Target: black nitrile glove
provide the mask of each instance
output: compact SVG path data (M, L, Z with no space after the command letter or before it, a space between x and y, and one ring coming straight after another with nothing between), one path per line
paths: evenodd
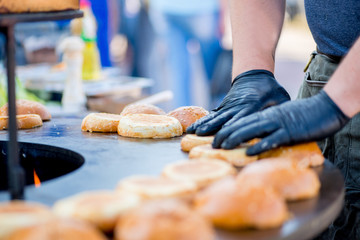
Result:
M263 138L260 142L249 148L246 153L249 155L255 155L278 146L287 145L304 142L320 140L333 134L342 128L349 120L349 119L323 90L318 94L309 98L285 103L278 106L271 107L263 111L252 114L233 123L232 125L222 129L216 134L213 144L213 147L217 148L221 147L227 149L232 149L242 143L255 138Z
M198 135L211 135L217 132L224 124L228 125L238 120L243 117L264 109L270 106L276 105L284 102L290 100L290 96L283 87L279 85L270 71L264 70L250 70L239 75L235 78L229 91L223 100L221 104L208 115L200 119L192 125L187 128L187 133L195 133Z

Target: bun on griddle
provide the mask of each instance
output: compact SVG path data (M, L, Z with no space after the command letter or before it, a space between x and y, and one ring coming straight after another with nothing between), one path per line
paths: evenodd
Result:
M309 166L313 167L321 165L324 163L324 158L321 151L316 142L309 142L311 143L306 143L289 146L282 146L265 152L260 154L259 157L260 159L267 158L274 158L278 157L283 158L289 158L297 162L298 166L303 167L309 167Z
M129 104L123 109L120 115L123 116L134 114L146 114L161 115L165 115L166 113L160 108L154 105L150 104Z
M16 101L16 114L18 115L31 114L36 114L40 116L43 121L49 120L51 119L51 115L50 113L43 104L33 101L21 99ZM0 116L8 116L8 103L7 103L1 107L0 110Z
M191 181L197 184L198 188L202 188L224 177L231 175L235 175L236 169L230 164L224 161L212 159L211 161L202 159L194 159L190 161L181 161L169 164L163 169L162 175L168 178L185 181Z
M183 128L183 132L186 132L187 127L188 127L194 123L199 119L209 114L209 112L203 108L202 107L194 106L183 106L185 107L180 107L172 111L166 115L171 116L179 120Z
M285 200L276 192L271 188L258 185L239 185L233 177L229 177L218 181L211 185L203 191L197 194L194 201L194 209L213 223L214 226L221 228L234 230L237 229L250 228L265 229L279 227L288 219L289 215Z
M195 183L191 181L188 181L171 179L159 176L148 176L136 175L124 179L120 181L118 185L116 190L122 192L122 191L137 194L144 199L174 198L179 198L185 200L190 200L197 191L197 187Z
M134 114L130 115L123 116L120 120L118 127L118 133L120 136L138 138L169 138L179 136L181 136L183 132L180 122L176 119L172 117L164 115L142 114Z
M214 240L215 236L214 231L209 223L202 217L190 209L186 205L179 201L172 199L163 200L150 201L142 205L138 208L128 214L117 224L115 232L115 240L186 240Z
M241 170L237 177L238 184L242 186L250 184L259 184L271 188L278 192L281 196L288 200L298 200L310 198L318 195L320 187L320 182L317 175L314 170L307 168L298 168L295 162L290 159L279 159L275 158L273 159L264 159L248 165Z
M230 150L220 149L216 149L212 148L211 144L205 144L207 145L202 145L192 148L189 154L189 158L197 158L218 159L223 160L228 162L234 165L234 166L241 167L246 165L257 160L259 156L247 156L246 153L246 149L248 149L244 147L240 147Z
M88 222L105 232L109 232L114 229L117 219L133 208L140 204L140 197L134 194L108 191L92 191L90 192L85 192L63 199L57 201L54 205L53 210L56 215L62 217L74 218Z
M9 236L6 240L52 240L56 239L67 240L77 240L81 239L92 240L106 240L106 237L98 230L93 226L84 222L78 220L72 219L67 219L58 218L33 226L19 229Z
M18 130L19 129L29 129L42 126L44 124L43 123L39 115L35 114L24 114L22 115L16 115L16 121ZM7 129L8 129L8 123L9 117L7 116L0 116L0 130Z
M19 200L15 200L13 201L0 203L0 239L3 239L10 234L18 229L30 226L34 226L46 221L54 217L48 207L44 205L38 203L21 201Z
M90 113L84 118L82 122L81 129L82 131L97 132L117 132L117 129L121 116L117 114L101 113Z
M181 141L181 149L186 152L188 152L193 148L197 146L203 145L210 144L213 142L214 138L214 136L198 136L194 134L188 134L184 136Z

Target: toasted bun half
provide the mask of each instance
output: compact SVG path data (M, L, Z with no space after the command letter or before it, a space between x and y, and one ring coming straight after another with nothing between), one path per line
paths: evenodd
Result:
M211 144L206 144L208 145L202 145L195 147L191 150L189 154L189 158L201 158L216 159L220 159L228 162L234 165L234 166L241 167L246 165L257 160L259 156L247 156L246 153L246 149L248 148L243 147L239 147L235 149L230 150L220 149L216 149L212 148Z
M179 136L181 136L183 132L180 122L176 119L172 117L164 115L140 114L133 114L131 115L123 116L120 120L118 127L118 133L120 136L138 138L169 138Z
M168 113L168 116L171 116L179 120L183 128L183 132L186 132L187 127L188 127L194 123L199 119L209 114L209 112L203 108L202 107L194 106L183 106L185 107L180 107Z
M16 103L16 114L20 115L27 114L36 114L40 116L43 121L51 119L51 115L49 111L47 110L45 106L40 103L34 101L26 100L17 100ZM1 107L0 110L0 116L8 116L8 105L7 103Z
M44 124L43 123L39 115L35 114L26 114L22 115L16 115L17 128L20 129L29 129L42 126ZM8 129L8 116L0 116L0 129Z
M114 229L117 219L130 210L140 204L140 197L137 195L129 193L106 191L93 191L91 192L85 192L57 201L54 205L53 210L56 215L63 217L75 218L81 220L88 222L96 226L105 232L109 232Z
M320 182L318 177L314 170L309 168L298 168L295 163L290 160L282 159L263 159L244 167L237 177L237 181L239 185L258 184L268 187L271 187L287 200L293 201L315 197L319 192L320 186Z
M155 176L143 176L139 175L137 176L132 176L124 179L120 181L117 187L117 191L123 191L137 194L146 199L169 198L180 198L186 200L188 200L193 197L197 190L197 186L194 182L188 181L178 180Z
M60 219L55 219L30 227L20 229L9 236L6 240L51 240L57 239L66 240L76 240L80 239L93 240L106 240L106 238L101 232L91 225L81 221L73 219Z
M197 146L203 145L210 144L213 142L214 138L214 136L198 136L194 134L188 134L184 136L181 141L181 149L186 152L188 152L193 148Z
M82 122L81 129L82 131L97 132L117 132L117 129L121 116L117 114L101 113L90 113L84 118Z
M260 154L260 159L267 158L279 157L284 158L290 158L297 162L299 166L305 167L309 167L309 166L313 167L321 165L324 163L324 158L321 151L316 142L307 143L299 144L292 146L284 146L270 150L266 152Z
M230 164L226 162L221 160L217 160L213 159L212 161L199 159L195 159L191 161L181 161L174 163L168 165L164 168L162 173L165 177L177 180L189 181L193 181L197 184L198 188L202 188L226 176L232 175L236 174L236 169Z
M216 227L228 229L254 228L263 229L273 228L281 226L288 218L289 216L285 200L271 188L264 187L257 185L247 185L239 186L233 177L229 177L218 181L196 195L194 202L194 209L211 221Z
M129 104L123 109L120 115L124 116L134 114L146 114L161 115L165 115L166 113L160 108L154 105L150 104Z
M115 240L148 240L152 239L161 240L177 239L196 240L211 240L215 239L215 234L209 223L202 217L190 209L183 202L172 199L151 201L146 203L130 213L123 219L121 219L116 227L115 234Z
M53 217L52 213L48 207L38 203L20 201L16 200L10 202L0 203L0 239L3 239L10 234L18 229L30 226L34 226L43 222L47 221Z

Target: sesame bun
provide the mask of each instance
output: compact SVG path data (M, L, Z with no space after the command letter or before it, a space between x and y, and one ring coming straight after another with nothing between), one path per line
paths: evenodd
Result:
M292 146L282 146L268 151L260 154L260 159L267 158L279 157L284 158L290 158L297 162L299 166L305 167L309 167L309 166L313 167L321 165L324 163L324 158L321 151L316 142L307 143L299 144Z
M123 116L120 120L118 127L118 133L120 136L138 138L169 138L179 136L181 136L183 132L180 122L176 119L172 117L164 115L140 114L133 114L131 115Z
M195 210L207 218L217 227L227 229L234 229L250 228L265 229L279 227L288 219L289 215L285 200L271 188L266 187L262 187L258 185L245 185L239 186L233 177L229 177L216 182L195 196L194 205Z
M154 105L150 104L131 104L129 105L128 105L122 110L121 115L124 116L134 114L146 114L161 115L165 115L166 113L160 108Z
M117 187L117 191L123 191L137 194L145 199L168 198L180 198L185 200L189 200L197 190L197 187L195 183L190 181L186 181L155 176L144 176L139 175L126 178L120 181Z
M117 114L101 113L90 113L84 118L82 122L81 129L82 131L97 132L117 132L117 129L121 116Z
M194 212L181 202L173 199L168 199L166 200L150 201L141 206L127 215L124 219L120 220L115 230L115 240L186 240L214 240L215 236L214 231L209 223L201 216Z
M198 188L202 188L226 176L233 175L236 173L236 169L230 164L221 160L215 160L210 161L201 159L195 159L191 161L181 161L167 165L164 169L162 173L165 177L177 180L186 180L195 182L197 184Z
M311 198L319 194L320 182L314 170L307 168L299 168L291 161L287 161L283 159L264 159L248 165L242 169L237 177L237 181L239 185L256 184L260 184L270 188L271 187L287 200L298 200Z
M56 239L67 240L77 240L81 239L92 240L106 240L106 237L99 231L91 225L81 221L73 219L53 219L53 220L42 223L35 226L20 229L9 236L6 240L52 240Z
M29 129L42 126L44 124L43 123L39 115L35 114L26 114L22 115L16 115L17 128L20 129ZM8 129L8 116L0 116L0 129L5 130L3 129Z
M41 204L31 202L27 202L16 200L15 201L0 203L0 239L4 239L5 236L7 236L16 230L24 227L33 226L48 220L52 218L53 216L49 208Z
M197 146L203 145L210 144L213 142L214 138L214 136L198 136L194 134L188 134L184 136L181 141L181 149L186 152L188 152L193 148Z
M183 132L186 132L187 127L188 127L194 123L199 119L209 114L209 112L203 108L202 107L194 106L183 106L185 107L180 107L168 113L168 116L171 116L179 120L183 128Z
M108 191L93 191L91 192L85 192L57 201L54 205L53 210L55 214L61 217L69 217L74 218L88 222L94 225L103 231L106 232L112 231L118 218L128 211L136 206L140 203L140 197L134 194Z
M246 149L248 149L244 147L240 147L230 150L220 149L216 149L212 148L211 144L206 144L208 145L202 145L195 147L191 150L189 154L189 158L199 158L216 159L220 159L228 162L234 165L234 166L241 167L246 165L257 160L259 156L247 156L246 153Z
M40 115L40 116L43 121L51 119L51 115L49 111L47 110L45 106L40 103L34 101L26 100L21 99L16 101L16 114L20 115L27 114L36 114ZM0 110L0 116L8 116L8 105L7 103L1 107Z

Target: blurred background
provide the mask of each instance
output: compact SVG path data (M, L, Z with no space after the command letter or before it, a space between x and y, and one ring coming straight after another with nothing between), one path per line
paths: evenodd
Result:
M117 113L127 104L144 99L150 103L156 104L168 111L181 106L198 105L210 110L218 105L229 89L231 81L232 49L229 18L226 0L171 0L81 0L81 8L85 13L85 17L81 20L17 24L16 29L17 97L40 101L61 112L61 101L66 82L66 74L68 66L64 63L62 53L58 47L63 40L74 35L81 37L85 43L82 73L83 90L87 100L86 104L87 110ZM288 91L294 100L303 77L303 70L315 45L305 19L303 1L287 0L285 23L276 53L276 67L275 74L278 80ZM0 106L6 102L6 84L4 71L5 67L1 63L0 74ZM0 37L0 59L4 63L4 38Z

